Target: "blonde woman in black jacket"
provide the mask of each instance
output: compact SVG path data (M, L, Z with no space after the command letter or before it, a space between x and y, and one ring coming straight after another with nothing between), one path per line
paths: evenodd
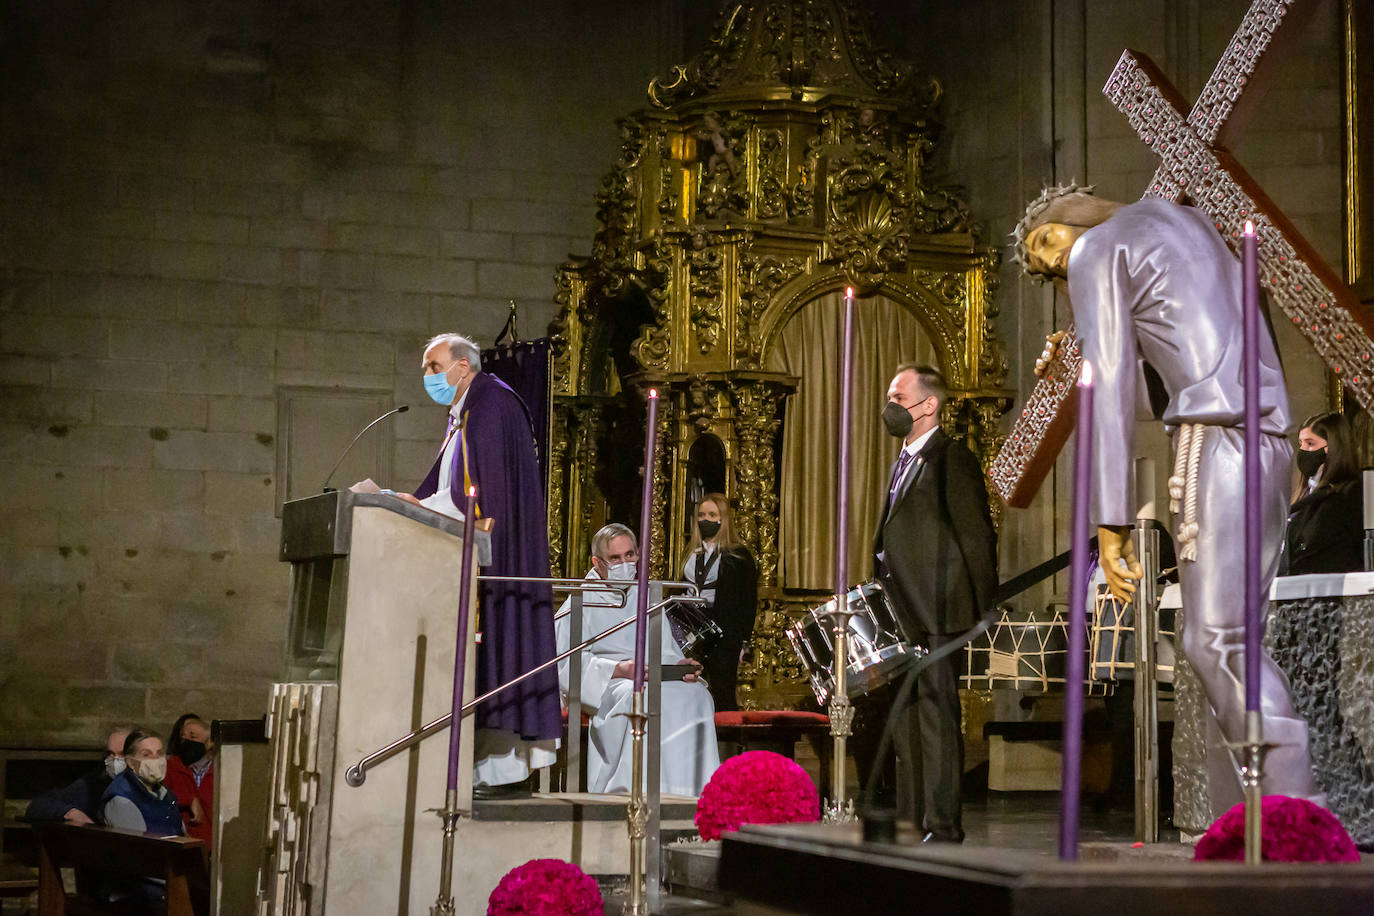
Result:
M722 630L722 638L699 659L717 711L737 710L736 686L743 648L752 634L757 608L757 568L751 553L734 535L727 498L720 492L704 496L697 508L697 517L684 570L685 579L696 584L708 602L707 612Z

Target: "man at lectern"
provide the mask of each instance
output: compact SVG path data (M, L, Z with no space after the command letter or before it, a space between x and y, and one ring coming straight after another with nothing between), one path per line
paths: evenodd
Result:
M467 486L476 486L478 518L494 522L491 534L492 563L483 572L493 576L544 578L549 577L547 519L533 429L527 406L515 392L496 377L481 372L480 351L474 342L456 333L437 334L425 347L422 363L425 389L434 401L449 408L447 432L435 463L414 495L397 495L438 512L460 518ZM532 770L552 765L561 731L560 701L556 671L552 668L502 693L477 710L474 785L476 798L509 798L529 794L526 782ZM553 658L555 641L549 584L493 582L479 588L480 641L477 652L477 693L484 693Z

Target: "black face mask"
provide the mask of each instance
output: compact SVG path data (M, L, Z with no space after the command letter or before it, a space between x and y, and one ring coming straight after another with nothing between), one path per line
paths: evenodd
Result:
M888 401L883 410L881 416L884 425L889 435L898 438L905 438L910 432L914 424L913 420L908 409L892 401Z
M1296 454L1296 464L1301 474L1307 478L1314 476L1322 467L1325 463L1327 458L1327 449L1324 447L1316 450L1299 450Z
M701 537L705 540L709 540L715 537L721 527L720 521L706 520L698 520L698 527Z
M206 754L207 749L205 743L194 741L182 741L178 747L176 755L182 762L189 766L203 758Z

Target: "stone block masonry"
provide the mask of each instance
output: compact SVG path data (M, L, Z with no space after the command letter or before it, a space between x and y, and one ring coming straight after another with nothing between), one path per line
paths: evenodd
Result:
M643 103L642 86L679 57L642 38L674 3L501 4L500 15L473 4L355 4L266 16L249 3L213 6L186 20L174 5L152 11L58 0L21 0L0 10L6 53L0 67L0 357L0 510L7 522L0 534L0 739L7 743L98 741L110 724L137 722L162 730L187 709L211 717L260 716L282 662L289 569L276 560L277 387L299 384L392 390L395 402L417 404L394 441L395 486L409 488L423 475L442 430L442 411L427 411L417 372L420 344L436 329L464 330L487 344L504 322L507 299L520 301L523 332L536 335L553 313L554 269L571 251L590 251L597 179L617 156L616 118ZM568 35L586 35L615 50L615 64L570 48ZM265 49L261 56L225 61L224 46Z

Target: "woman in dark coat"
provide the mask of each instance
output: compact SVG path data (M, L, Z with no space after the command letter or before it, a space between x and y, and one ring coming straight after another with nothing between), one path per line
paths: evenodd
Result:
M706 494L697 508L697 523L693 530L690 551L684 569L685 580L695 583L708 602L707 612L722 629L722 638L699 659L717 711L737 710L736 685L743 648L752 634L757 608L757 571L754 559L747 548L735 539L730 520L728 501L722 493Z
M1356 572L1362 570L1362 487L1348 423L1341 413L1331 412L1316 415L1304 423L1299 435L1299 450L1294 454L1297 468L1293 499L1287 524L1280 574L1285 575Z

